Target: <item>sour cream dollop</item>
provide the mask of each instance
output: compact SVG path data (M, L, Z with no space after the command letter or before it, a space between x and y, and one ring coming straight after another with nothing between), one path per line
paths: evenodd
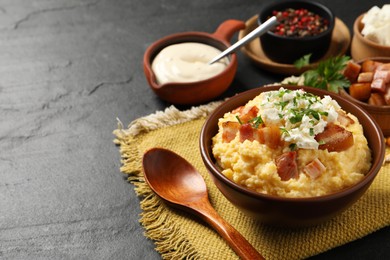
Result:
M226 57L210 65L208 64L211 59L221 53L221 51L214 47L206 44L194 42L187 42L185 43L174 44L166 47L156 56L152 63L152 69L156 77L159 84L178 82L181 83L201 81L212 77L222 72L230 62Z
M309 149L318 149L319 144L315 139L315 135L323 132L327 124L336 121L338 117L337 112L340 108L339 104L334 100L330 96L326 95L322 98L307 92L301 89L292 91L281 87L278 91L273 91L265 92L259 96L260 115L264 122L271 124L278 125L282 131L282 139L289 143L295 143L298 148Z

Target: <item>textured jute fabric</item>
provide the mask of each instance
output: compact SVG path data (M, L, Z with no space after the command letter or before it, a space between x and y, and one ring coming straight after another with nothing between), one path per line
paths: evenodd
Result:
M201 159L199 148L199 134L206 117L218 104L218 102L184 111L179 111L174 107L170 107L165 110L134 121L125 130L120 121L114 133L116 137L114 141L119 147L122 165L121 171L129 176L129 181L134 185L136 193L140 196L140 204L142 211L140 222L145 230L145 236L153 240L163 259L239 259L219 235L206 224L193 216L170 207L165 204L153 193L143 179L142 158L144 152L153 147L162 147L170 149L188 160L203 176L207 185L211 202L219 214L240 232L267 259L300 259L312 256L360 238L390 224L390 163L385 164L367 192L356 204L339 216L323 224L308 228L291 229L266 226L243 214L225 199L213 183Z

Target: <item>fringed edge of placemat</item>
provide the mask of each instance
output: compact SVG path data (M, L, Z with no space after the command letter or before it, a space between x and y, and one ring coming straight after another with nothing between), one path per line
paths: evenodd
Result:
M175 106L171 106L162 111L137 119L130 123L126 130L121 122L118 118L118 128L112 132L116 137L113 142L120 147L121 163L120 171L128 176L128 181L134 185L134 189L136 193L141 199L140 206L142 210L140 222L145 229L145 236L154 241L156 247L156 251L160 253L163 259L201 259L201 256L188 241L185 235L180 232L180 228L174 222L167 220L168 213L164 209L164 205L161 201L152 191L145 181L142 171L142 157L135 141L135 137L140 134L149 132L164 127L171 126L208 116L223 101L217 101L196 107L183 111L178 110Z
M164 127L175 125L186 122L203 117L205 117L218 106L224 101L215 101L208 104L190 108L190 109L183 111L178 110L175 106L172 105L163 111L158 111L148 116L142 117L137 119L133 121L129 124L127 129L123 129L123 125L118 118L118 129L113 132L116 136L120 131L120 135L124 134L126 135L135 136L139 134L155 130Z

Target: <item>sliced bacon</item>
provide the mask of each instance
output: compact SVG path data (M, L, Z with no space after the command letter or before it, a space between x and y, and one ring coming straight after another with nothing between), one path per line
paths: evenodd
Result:
M315 138L320 144L318 148L323 150L327 149L330 153L334 151L339 152L347 149L353 145L354 141L352 133L344 128L338 125L332 123L328 123L323 132L316 135Z
M231 142L236 136L236 135L239 130L240 126L241 126L239 122L228 121L222 123L222 141L226 143Z
M305 166L303 170L303 172L307 174L310 178L315 179L322 175L326 170L326 168L318 158L316 158Z
M274 125L269 125L271 126L268 126L258 129L258 139L257 139L260 143L265 144L269 147L273 149L276 149L281 143L281 135L279 127Z
M373 80L378 79L383 79L385 83L386 83L390 82L390 71L384 70L376 70L374 74Z
M350 117L342 110L339 110L338 113L338 118L337 120L341 125L346 127L350 125L355 123L355 121Z
M369 98L371 94L371 83L367 83L355 83L351 84L349 88L349 92L352 97L361 101L367 101Z
M357 79L357 82L360 83L367 83L372 82L374 75L374 73L372 72L364 72L360 73Z
M257 129L252 127L252 125L248 123L241 125L239 129L240 137L240 142L244 142L246 140L252 141L257 140L259 143L264 144L271 148L271 149L275 149L280 145L282 141L281 139L281 135L279 127L271 125L272 126L268 126L262 127Z
M386 71L390 71L390 63L383 63L385 64L381 64L377 66L376 70Z
M282 181L287 181L292 178L298 178L299 174L298 171L297 156L297 152L295 151L289 151L291 152L286 152L275 158L275 163L277 168L277 172Z
M239 117L241 122L244 123L248 123L251 119L256 118L259 110L256 106L254 106L246 110L245 112L246 109L245 109L241 111L241 115Z
M386 88L386 84L384 79L382 78L377 78L372 81L371 86L372 91L383 93L385 92Z
M349 61L347 64L345 69L343 73L346 78L351 82L356 82L356 81L361 70L361 65L352 61Z
M248 123L244 123L246 124L242 124L239 129L240 137L240 142L244 142L246 140L252 141L256 139L257 139L257 129L255 129Z
M374 72L378 66L382 64L383 63L371 60L365 60L362 64L361 72L362 71L363 72Z

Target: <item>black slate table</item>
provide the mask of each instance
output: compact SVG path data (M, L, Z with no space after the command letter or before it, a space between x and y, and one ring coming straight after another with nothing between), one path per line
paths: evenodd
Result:
M118 118L126 125L136 118L161 110L170 105L156 97L147 85L142 68L143 52L152 42L166 35L183 31L198 31L213 32L222 21L229 19L248 20L269 1L253 0L201 0L193 1L171 0L50 0L0 0L0 259L160 259L159 254L155 252L153 243L143 236L143 230L138 222L140 210L139 201L130 185L119 171L120 161L118 149L112 141ZM364 238L315 257L312 259L390 259L390 228L384 228ZM278 81L284 77L261 70L239 51L239 66L235 80L226 95ZM353 1L323 0L351 30L354 18L374 5L382 6L386 1L374 1L358 0Z

